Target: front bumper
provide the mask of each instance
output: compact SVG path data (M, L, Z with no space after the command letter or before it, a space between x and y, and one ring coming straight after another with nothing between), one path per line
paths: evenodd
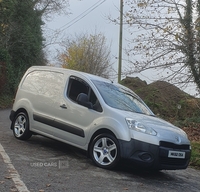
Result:
M130 161L136 168L136 166L140 166L144 168L148 168L152 169L163 170L163 169L167 170L186 169L188 165L190 160L191 152L190 145L179 145L163 141L160 141L160 145L159 146L140 141L132 139L129 142L120 140L119 139L120 147L121 158ZM169 151L174 151L181 152L185 153L185 158L174 158L168 157Z

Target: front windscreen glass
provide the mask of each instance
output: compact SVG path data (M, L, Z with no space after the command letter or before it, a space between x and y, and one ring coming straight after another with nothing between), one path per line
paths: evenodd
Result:
M122 110L134 112L138 113L142 113L148 115L154 115L152 111L148 108L140 98L130 90L127 88L123 86L118 86L112 83L103 82L101 81L93 80L93 82L99 91L103 98L106 104L110 106L111 107Z

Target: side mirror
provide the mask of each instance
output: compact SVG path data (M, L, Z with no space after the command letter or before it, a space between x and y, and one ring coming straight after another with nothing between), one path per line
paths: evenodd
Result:
M77 100L77 103L90 109L94 108L93 107L92 103L90 101L89 103L89 98L87 94L83 93L80 93L77 97L76 102Z

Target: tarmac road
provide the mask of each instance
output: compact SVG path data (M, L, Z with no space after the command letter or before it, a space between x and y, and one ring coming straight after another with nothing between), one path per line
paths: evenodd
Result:
M93 165L90 159L88 159L84 152L65 144L46 138L39 136L33 136L27 141L22 141L15 139L10 128L10 122L9 117L10 109L0 110L0 168L1 172L0 177L0 192L10 192L14 191L23 192L80 192L122 192L126 191L143 192L171 192L175 191L186 192L200 192L200 171L190 168L184 170L170 171L150 172L143 170L138 170L120 165L117 169L112 171L101 169Z

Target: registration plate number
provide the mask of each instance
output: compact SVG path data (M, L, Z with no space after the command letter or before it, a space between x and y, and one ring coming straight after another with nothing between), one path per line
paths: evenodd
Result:
M168 156L170 158L179 158L184 159L185 157L185 152L173 151L169 151Z

